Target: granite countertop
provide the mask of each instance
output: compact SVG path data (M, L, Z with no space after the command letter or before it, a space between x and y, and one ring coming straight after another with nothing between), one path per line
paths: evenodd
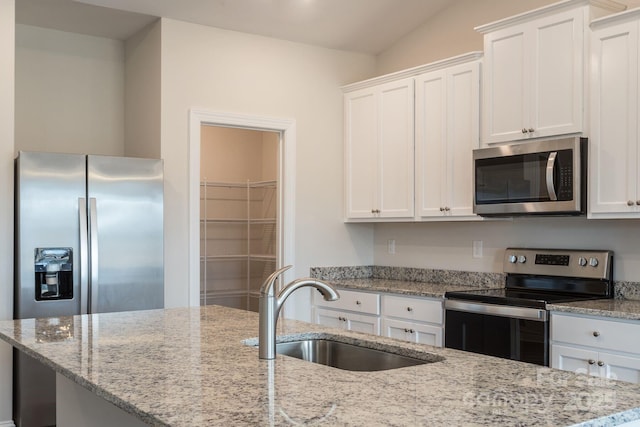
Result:
M352 279L326 280L331 284L339 288L364 291L390 293L415 296L438 298L443 298L445 293L449 291L472 290L480 289L476 286L470 286L440 283L421 282L373 278L367 278L365 279ZM504 287L504 284L496 284L496 288Z
M640 300L605 299L581 301L576 302L557 304L550 304L546 307L551 311L607 317L617 319L636 320L640 320Z
M393 346L403 353L434 358L444 357L443 361L399 369L375 372L357 372L345 371L278 355L275 361L259 360L257 348L245 345L244 340L257 337L258 317L256 313L215 306L86 315L51 319L0 321L0 338L52 367L59 373L149 424L177 426L280 425L302 424L366 426L385 425L461 425L564 426L582 422L584 426L608 425L640 417L640 385L595 378L518 362L452 350L402 342L393 339L344 331L291 320L279 320L278 338L288 340L303 336L326 337L378 347Z

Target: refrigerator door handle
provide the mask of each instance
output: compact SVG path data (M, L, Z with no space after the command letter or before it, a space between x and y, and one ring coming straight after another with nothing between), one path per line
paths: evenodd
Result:
M91 289L90 294L90 309L89 313L96 313L98 306L98 288L99 284L98 269L98 235L96 198L89 198L89 225L90 247L90 273L91 277L90 284Z
M89 282L88 284L89 277L88 240L87 215L86 198L79 198L78 202L80 238L79 252L80 258L80 314L87 314Z

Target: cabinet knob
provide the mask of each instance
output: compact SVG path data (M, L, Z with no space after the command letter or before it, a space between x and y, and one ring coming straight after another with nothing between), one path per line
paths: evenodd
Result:
M602 367L603 365L604 367L604 363L603 361L599 361L597 362L598 366Z
M356 305L361 305L362 304L361 301L357 300L356 303Z
M529 128L528 131L529 133L533 133L535 130L533 128Z
M640 200L637 200L636 203L636 205L640 205Z
M594 337L598 337L600 336L600 332L596 331L593 331L593 335Z
M628 206L634 206L634 202L632 200L628 200L627 203Z
M346 321L347 319L345 317L339 316L338 319L340 321Z
M447 212L450 211L450 207L446 207L443 209Z
M414 311L413 310L413 308L411 307L407 307L407 311L410 312Z
M413 334L414 332L414 330L413 329L409 329L405 328L404 331L406 333L408 333Z
M440 207L439 210L442 212L445 210L444 207Z
M591 359L589 359L588 362L589 365L593 365L595 364L595 360Z
M523 128L522 131L523 134L527 133L529 131L525 128Z

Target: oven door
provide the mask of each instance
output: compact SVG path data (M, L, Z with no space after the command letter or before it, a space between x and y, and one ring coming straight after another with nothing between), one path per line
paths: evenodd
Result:
M586 181L583 169L586 173L586 163L583 159L586 152L586 140L579 138L567 138L559 140L544 141L474 150L474 212L481 215L556 214L584 214Z
M498 305L456 300L445 300L445 347L547 366L549 365L548 356L549 341L548 336L548 314L546 310L531 308Z

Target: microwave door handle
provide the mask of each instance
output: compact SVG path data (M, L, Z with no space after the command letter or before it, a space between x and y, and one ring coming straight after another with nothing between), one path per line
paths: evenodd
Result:
M546 174L546 181L548 193L549 197L551 201L557 201L557 196L554 184L554 172L557 155L557 152L551 152L547 161Z

